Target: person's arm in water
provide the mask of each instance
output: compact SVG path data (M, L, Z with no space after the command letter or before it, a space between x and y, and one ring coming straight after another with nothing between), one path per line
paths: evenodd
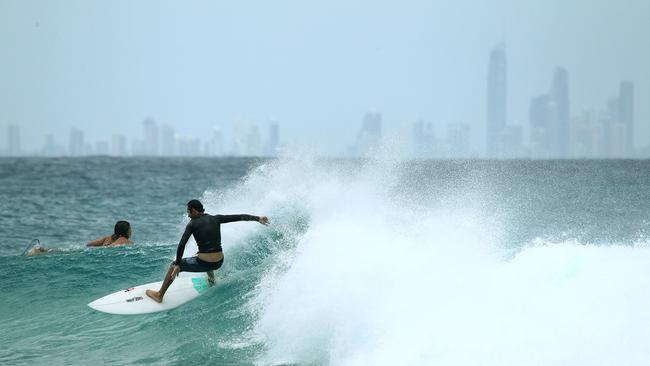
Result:
M46 253L54 250L52 249L48 249L42 246L38 245L29 250L25 255L28 256L34 256L40 254Z
M110 244L110 246L116 246L132 244L133 242L129 239L121 236Z
M238 214L236 215L216 215L220 223L227 223L241 221L256 221L264 225L269 225L269 219L265 216L257 216L245 214Z
M89 247L103 246L107 238L109 238L109 236L106 236L87 243L86 246Z

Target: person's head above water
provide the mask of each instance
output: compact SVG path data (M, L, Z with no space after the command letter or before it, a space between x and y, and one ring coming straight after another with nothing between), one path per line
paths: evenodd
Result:
M199 200L193 199L194 200L190 200L187 204L187 212L189 217L191 218L195 218L201 216L204 212L204 208L202 204Z
M120 220L122 221L117 221L114 228L114 234L112 235L112 239L115 240L119 238L119 237L123 237L127 239L129 239L131 235L131 230L130 223L127 221Z

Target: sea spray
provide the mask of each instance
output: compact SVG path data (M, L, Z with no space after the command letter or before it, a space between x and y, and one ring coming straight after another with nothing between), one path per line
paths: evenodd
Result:
M381 156L374 160L309 158L309 154L294 154L294 158L271 160L230 158L216 159L24 159L4 164L22 172L4 178L0 201L6 214L0 246L1 277L0 320L5 336L0 342L0 364L20 365L109 363L117 365L172 364L465 365L648 365L648 316L650 205L649 161L399 161ZM174 310L144 317L116 317L95 312L85 305L97 297L135 284L160 280L174 254L186 221L184 204L191 198L202 198L209 213L249 213L270 215L273 224L267 228L255 223L234 223L222 226L226 261L217 274L217 287L200 298ZM82 243L111 228L117 218L126 218L133 224L135 245L128 248L85 248ZM38 237L45 246L63 249L37 257L20 257L30 237Z
M287 363L349 365L430 365L613 364L625 357L625 364L640 364L649 357L645 342L649 333L636 323L649 321L643 306L650 300L640 288L647 287L650 272L643 264L650 260L649 249L583 245L574 243L514 244L519 248L513 255L511 243L504 243L497 212L484 211L475 199L490 192L468 192L465 202L456 188L453 196L421 197L428 189L399 194L403 178L395 179L401 166L373 161L355 170L337 168L336 163L296 159L286 162L276 162L251 173L241 187L219 198L224 209L256 204L271 210L269 214L280 227L292 227L285 221L299 211L309 220L303 232L294 232L292 244L276 250L245 308L255 320L248 337L264 344L258 364ZM246 235L246 230L238 230L236 235Z

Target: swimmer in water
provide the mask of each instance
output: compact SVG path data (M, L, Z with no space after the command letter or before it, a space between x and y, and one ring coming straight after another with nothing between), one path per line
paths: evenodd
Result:
M130 225L128 221L118 221L115 225L113 235L103 237L87 243L86 246L90 247L107 246L116 246L132 244L133 243L130 239L132 233Z

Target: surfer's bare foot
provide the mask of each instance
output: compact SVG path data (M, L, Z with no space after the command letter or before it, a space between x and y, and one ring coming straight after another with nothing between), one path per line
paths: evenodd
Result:
M155 301L159 303L162 303L162 298L159 293L158 291L150 290L149 289L145 291L146 295Z

